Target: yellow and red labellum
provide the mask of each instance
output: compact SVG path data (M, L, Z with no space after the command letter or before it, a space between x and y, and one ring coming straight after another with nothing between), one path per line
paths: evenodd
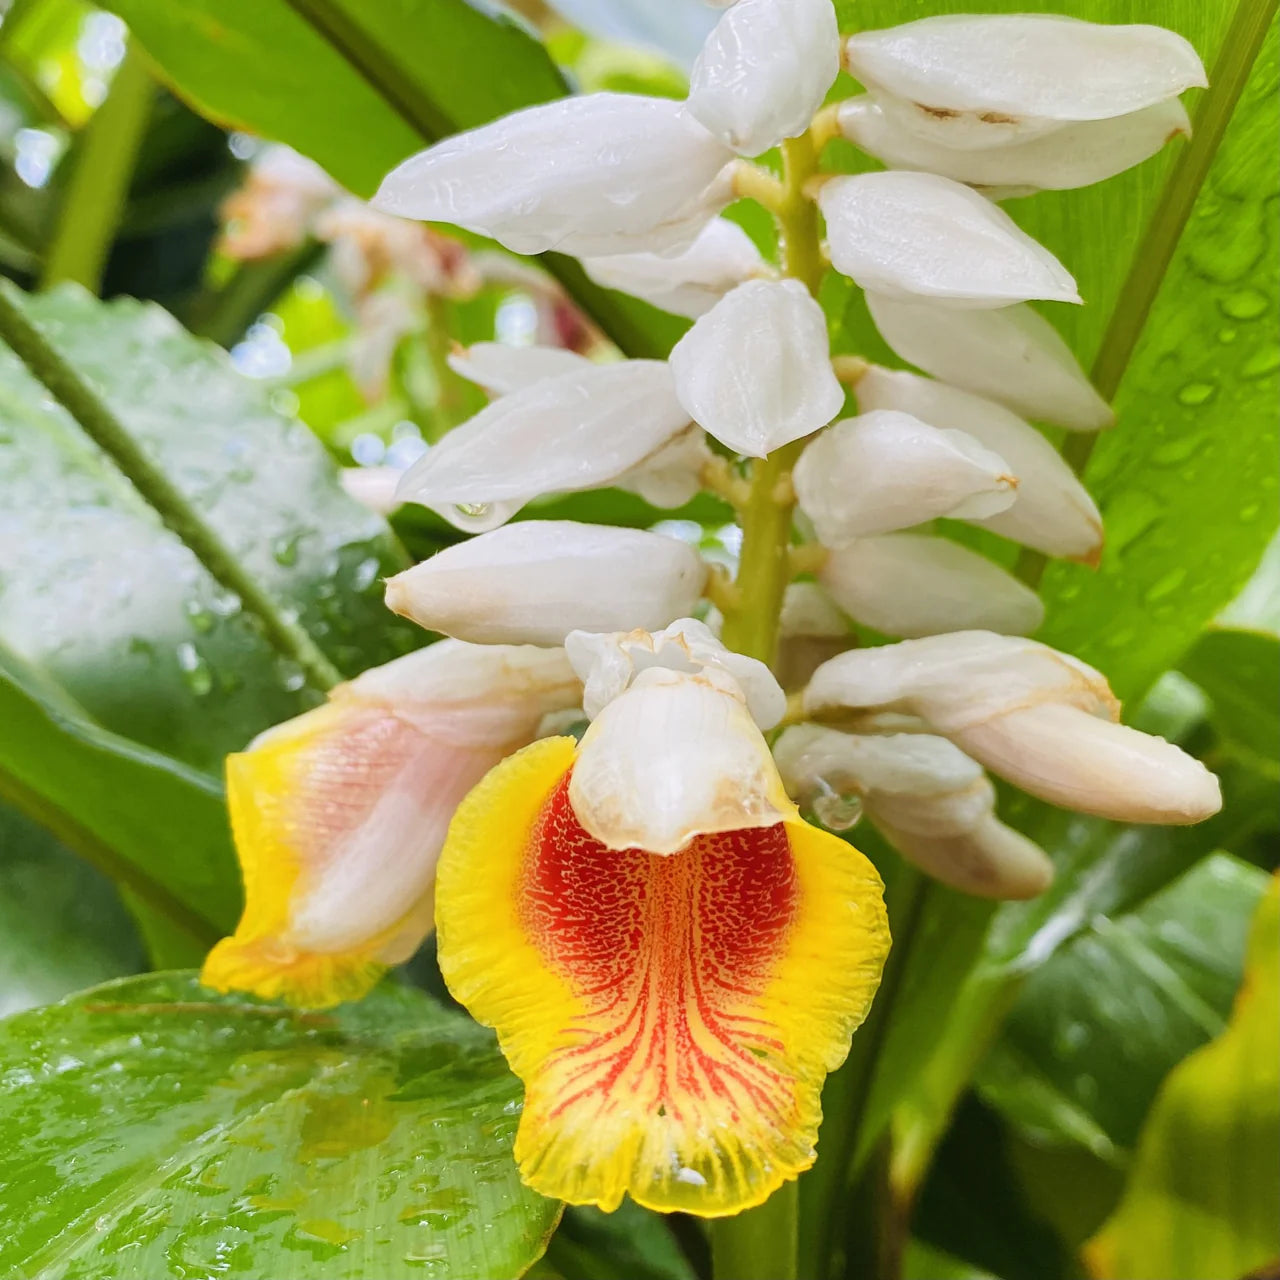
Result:
M697 837L677 855L607 849L580 826L567 799L575 746L569 739L538 742L497 767L460 807L442 856L437 905L441 967L451 988L476 1017L494 1027L527 1095L515 1152L526 1181L547 1196L613 1209L625 1193L651 1208L722 1216L758 1203L813 1162L823 1079L843 1058L874 993L889 942L879 879L870 863L846 843L797 821Z

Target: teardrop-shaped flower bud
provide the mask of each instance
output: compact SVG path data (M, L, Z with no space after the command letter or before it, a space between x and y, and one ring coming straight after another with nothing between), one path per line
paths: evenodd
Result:
M655 854L675 854L698 835L771 826L795 816L764 739L733 679L723 672L708 668L695 675L652 666L637 675L628 690L604 706L582 739L569 790L569 799L578 820L592 837L611 849L641 848Z
M228 802L246 889L247 907L234 936L217 944L206 961L202 981L220 990L245 990L312 1008L363 997L387 966L407 960L431 929L435 865L455 808L470 789L507 754L531 741L544 713L576 705L582 690L562 651L500 646L482 647L446 640L368 672L334 690L325 705L267 731L227 761Z
M560 645L571 630L624 631L638 626L654 631L694 610L706 580L707 568L692 547L673 538L634 529L556 521L526 521L503 527L447 549L387 581L387 607L428 629L483 644L522 644Z
M1184 824L1202 820L1221 807L1218 780L1200 763L1163 739L1117 724L1118 705L1102 675L1079 660L1035 642L970 631L842 654L818 669L804 697L808 715L836 707L895 711L917 716L983 764L1021 788L1052 803L1119 821Z
M882 337L897 355L945 382L1004 404L1027 418L1074 430L1091 431L1111 426L1115 420L1114 412L1091 384L1068 346L1049 322L1026 304L988 310L960 311L935 302L915 301L870 291L866 294L869 310Z
M495 342L480 342L447 355L448 366L460 376L482 387L493 396L504 396L549 379L595 366L588 358L566 348L540 345L516 346Z
M707 40L692 69L687 106L690 113L723 142L743 156L755 156L806 130L840 69L840 37L834 8L829 0L739 0L723 16Z
M836 603L856 621L894 637L918 637L977 628L1016 636L1033 631L1044 621L1044 607L1037 594L990 560L948 539L919 534L895 533L860 540L831 552L817 576Z
M581 256L684 248L731 197L728 181L716 181L733 154L691 117L680 102L631 94L599 93L567 97L512 113L488 125L449 138L400 164L384 181L372 204L383 211L421 220L447 222L495 239L514 252L528 255L554 249Z
M789 791L803 802L825 789L860 795L865 813L897 849L925 872L960 891L998 899L1026 899L1043 891L1053 879L1053 865L1041 849L994 817L995 791L977 764L947 740L926 734L852 735L813 725L800 725L786 730L774 745L774 756Z
M966 186L937 175L896 170L832 178L821 187L818 200L827 223L830 255L833 266L865 289L900 297L926 297L957 308L991 308L1035 298L1080 303L1073 278L1050 252L1020 230L1004 211Z
M697 320L733 288L749 279L767 274L769 269L752 240L741 227L724 217L711 220L687 249L676 255L641 253L585 258L581 264L589 277L601 286L631 294L672 313Z
M1132 113L1207 83L1200 59L1190 44L1178 34L1157 26L1097 24L1055 14L950 15L927 18L890 28L856 33L845 46L847 68L889 107L902 106L904 123L953 146L985 147L1044 130L1065 122L1109 119Z
M1005 459L960 430L940 429L906 413L884 408L833 424L808 445L792 472L800 508L812 522L821 543L837 548L863 537L907 528L945 515L957 518L993 515L1013 505L1018 480Z
M766 664L725 648L705 623L683 617L659 632L636 630L625 633L572 632L564 642L570 662L584 684L583 708L588 716L595 718L607 704L627 690L640 672L655 667L694 675L709 669L726 673L740 689L753 718L763 731L774 727L785 714L786 697Z
M845 396L831 368L826 323L822 309L799 281L752 281L737 287L694 325L673 349L670 359L677 396L695 422L734 452L759 457L825 426L840 411Z
M989 189L1018 188L1025 191L1074 189L1100 182L1138 164L1156 153L1175 136L1191 134L1189 116L1176 97L1115 119L1070 124L1046 134L978 150L950 147L905 128L897 117L885 112L870 95L846 100L838 110L842 136L892 168L928 171L971 185Z
M634 468L688 426L688 416L676 397L671 372L665 361L639 360L603 365L589 364L501 397L428 450L405 472L397 496L432 508L459 527L477 532L497 528L525 503L539 495L599 487Z
M703 430L690 424L642 461L610 481L610 486L633 492L655 507L664 508L680 507L693 500L703 488L703 473L713 457Z
M1096 564L1104 539L1100 512L1083 486L1059 453L1041 433L1007 409L988 400L918 375L872 367L860 380L856 388L860 407L872 411L898 410L941 428L954 428L997 452L1019 480L1013 505L995 514L963 512L964 519L1047 554Z

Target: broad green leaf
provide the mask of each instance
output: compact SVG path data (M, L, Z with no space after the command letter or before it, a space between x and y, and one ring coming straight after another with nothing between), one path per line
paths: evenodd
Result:
M1211 720L1230 747L1243 748L1257 764L1280 781L1280 637L1259 631L1214 627L1205 631L1178 665L1181 671L1204 690L1212 702Z
M222 757L262 729L297 713L315 701L298 667L271 647L235 597L222 590L123 476L10 352L0 346L0 640L63 686L100 724L201 768L220 771ZM124 298L105 305L68 287L29 301L29 313L259 581L307 629L341 671L349 674L387 660L419 643L420 631L384 610L379 579L406 563L385 522L346 497L323 450L304 427L272 410L262 389L233 371L222 352L186 333L162 310Z
M199 944L207 945L233 926L241 908L238 881L221 788L205 775L94 724L61 690L51 687L0 648L0 797L57 835L62 842L117 881Z
M112 983L0 1024L0 1126L7 1136L0 1158L0 1270L35 1280L214 1275L231 1280L334 1280L425 1276L448 1280L514 1280L542 1253L560 1207L522 1187L510 1152L521 1096L489 1033L414 992L388 984L363 1003L319 1016L211 994L188 975L167 973Z
M59 999L86 986L140 970L145 958L135 930L111 882L61 845L55 838L7 805L0 805L0 1017Z
M628 1198L616 1211L607 1214L593 1207L569 1207L549 1246L546 1260L563 1280L695 1280L696 1273L680 1249L664 1215L641 1208Z
M1162 1079L1175 1064L1222 1029L1240 978L1247 927L1267 884L1264 872L1221 853L1210 857L1130 913L1092 916L1089 926L1028 979L976 1081L983 1099L1035 1139L1049 1143L1079 1143L1107 1160L1124 1162Z
M903 1280L998 1280L990 1272L980 1269L919 1241L912 1238L907 1244L903 1267Z
M1254 918L1244 983L1225 1033L1177 1067L1164 1084L1148 1118L1121 1206L1085 1252L1093 1275L1105 1280L1220 1280L1274 1265L1280 1254L1280 1231L1275 1208L1280 1201L1280 1019L1280 972L1275 963L1280 944L1280 881L1274 880Z

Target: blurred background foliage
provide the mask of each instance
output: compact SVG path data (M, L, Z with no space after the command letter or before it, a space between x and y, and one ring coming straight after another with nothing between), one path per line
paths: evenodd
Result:
M1280 1105L1274 873L1280 860L1280 503L1277 494L1277 43L1273 2L1074 0L1059 7L1094 21L1157 21L1191 38L1212 71L1194 140L1100 186L1007 206L1078 275L1088 306L1051 314L1120 413L1084 471L1109 530L1102 567L1048 566L1044 638L1107 673L1134 723L1180 742L1222 776L1224 811L1195 829L1121 828L1006 794L1002 812L1055 856L1059 880L1040 900L996 907L923 882L868 830L854 834L885 872L898 946L871 1019L827 1093L822 1162L801 1183L806 1277L1229 1280L1280 1273ZM118 1276L111 1258L133 1257L134 1275L517 1275L538 1258L556 1215L509 1173L511 1081L488 1039L448 1009L428 954L365 1005L330 1016L249 1016L178 977L129 976L193 965L237 916L240 894L220 786L223 756L320 697L257 610L227 590L19 359L0 348L0 1014L25 1013L0 1027L0 1263L27 1276ZM482 403L444 361L453 344L488 339L662 356L687 323L589 283L571 259L520 260L474 237L388 222L361 204L392 165L435 138L578 88L682 95L689 63L716 14L693 0L529 0L515 15L478 0L11 0L0 22L0 271L33 296L12 295L271 599L346 676L427 640L381 608L380 578L461 536L422 508L387 510L387 478ZM614 1217L571 1210L533 1274L570 1280L690 1280L708 1267L698 1225L628 1208ZM673 528L724 559L737 548L728 510L707 496L675 514L608 490L535 503L524 514ZM845 280L823 290L837 348L895 364ZM842 25L870 27L974 7L949 0L839 0ZM61 1141L107 1113L115 1132L64 1168ZM393 1202L395 1227L360 1235L350 1215ZM1008 543L943 521L939 530L1012 561ZM729 211L771 252L758 210ZM832 167L856 166L851 148L833 147Z

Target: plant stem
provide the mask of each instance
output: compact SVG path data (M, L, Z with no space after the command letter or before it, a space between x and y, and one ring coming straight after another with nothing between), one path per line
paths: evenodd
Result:
M798 1185L793 1181L785 1184L760 1207L732 1217L716 1219L711 1222L712 1261L714 1280L797 1280Z
M155 89L144 55L132 40L112 80L109 92L78 139L70 183L58 215L57 229L47 253L41 283L45 289L63 281L73 281L99 294L108 256L123 214L138 153L150 116Z
M15 285L0 281L0 337L123 473L171 531L181 539L218 583L239 597L245 609L257 618L271 643L285 656L298 664L313 687L327 691L342 678L305 630L291 620L183 493L151 459L99 395L49 341L25 312Z

